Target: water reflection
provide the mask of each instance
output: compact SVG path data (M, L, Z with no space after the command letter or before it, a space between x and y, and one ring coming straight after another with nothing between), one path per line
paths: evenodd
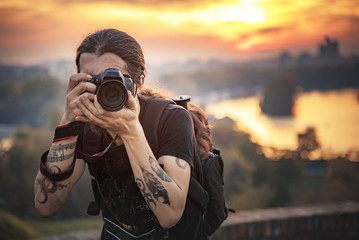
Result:
M298 141L297 134L304 132L309 127L314 127L316 130L316 135L321 147L321 151L326 153L343 154L351 150L359 150L359 105L356 88L324 92L319 92L315 91L307 93L302 93L297 96L294 112L296 116L290 117L270 117L261 113L259 105L259 97L255 97L233 100L229 100L208 106L207 111L213 114L218 118L227 116L237 121L240 129L251 134L253 140L264 146L268 146L280 149L284 149L295 150L298 146Z

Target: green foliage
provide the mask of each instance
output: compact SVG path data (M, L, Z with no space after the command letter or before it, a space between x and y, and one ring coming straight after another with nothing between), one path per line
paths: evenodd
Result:
M338 158L329 161L328 164L326 176L327 176L326 181L324 187L323 201L341 201L348 200L359 201L359 164L356 162L350 162L346 159L342 158Z
M16 132L13 141L14 143L10 150L0 156L0 160L3 166L0 178L0 192L4 199L8 208L12 210L16 214L24 216L34 214L33 199L33 184L39 165L39 158L44 150L49 147L48 139L51 139L51 135L49 132L42 130L34 130L26 126L20 126Z
M39 236L39 233L27 224L15 216L3 210L0 210L0 239L5 239L20 240L34 238Z
M6 152L0 155L0 162L1 166L0 173L0 192L1 200L6 208L17 215L27 217L39 217L34 207L34 195L33 184L39 168L40 157L50 146L53 134L53 130L49 131L40 129L32 129L27 126L20 126L17 130L15 134L12 147ZM87 172L74 188L73 192L70 196L61 213L55 218L64 218L86 216L86 208L89 201L92 200L92 191L90 185L89 175Z
M31 126L36 127L47 125L49 117L53 111L58 111L61 104L61 110L64 102L66 87L54 78L45 75L43 76L36 76L20 82L5 81L0 83L0 123L17 124L27 124Z

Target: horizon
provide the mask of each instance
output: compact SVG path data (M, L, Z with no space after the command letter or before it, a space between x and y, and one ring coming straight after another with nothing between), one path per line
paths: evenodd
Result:
M0 65L36 65L47 62L66 61L73 61L77 47L86 35L102 28L117 28L130 34L142 45L147 63L154 65L170 62L187 62L193 60L204 62L212 60L246 62L255 60L270 59L278 56L285 50L294 56L304 52L312 55L316 54L318 46L327 37L339 42L340 46L339 52L341 56L346 57L359 54L359 7L352 0L339 0L328 3L323 0L314 2L287 0L282 1L260 0L185 1L175 0L170 2L161 0L151 1L138 0L117 2L112 0L100 1L95 0L89 1L77 0L73 1L61 0L48 1L44 0L24 1L0 0L0 10L2 14L0 21Z
M299 60L300 57L305 55L311 57L314 62L323 60L320 55L320 46L328 47L329 46L322 43L325 41L322 41L315 46L315 50L309 52L304 50L299 52L291 51L291 49L287 49L279 51L272 55L262 58L236 59L232 59L210 58L207 59L193 58L184 59L181 61L177 59L169 59L168 61L156 62L146 62L147 66L155 67L168 66L176 66L192 64L198 64L202 66L207 64L211 64L217 62L223 64L257 64L261 63L264 64L269 63L274 64L273 60L277 60L279 61L283 54L291 58L294 62ZM55 64L67 64L72 63L76 68L74 59L60 59L46 60L40 62L18 63L4 63L0 61L0 66L5 67L28 67L49 66ZM334 42L338 43L339 48L337 50L338 57L331 59L336 61L353 58L359 58L359 54L354 53L348 56L342 55L340 51L340 42L336 42L334 38L334 40ZM332 38L325 36L322 40L330 39L328 40L333 40ZM330 58L335 56L329 56ZM299 62L296 63L300 64Z

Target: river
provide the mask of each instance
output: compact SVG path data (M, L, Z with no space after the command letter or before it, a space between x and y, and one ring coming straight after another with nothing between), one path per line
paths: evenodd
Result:
M262 146L273 147L279 149L284 149L295 150L297 147L297 134L305 132L307 127L314 127L316 131L316 135L321 147L321 151L330 154L344 154L350 151L359 151L359 112L358 89L345 89L322 92L316 91L299 93L296 97L293 117L271 117L261 113L259 96L225 101L210 105L205 109L208 113L212 114L217 118L229 117L236 121L238 128L250 134L255 142Z

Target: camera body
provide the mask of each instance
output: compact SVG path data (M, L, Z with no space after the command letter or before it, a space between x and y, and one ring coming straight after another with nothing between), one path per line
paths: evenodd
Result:
M104 110L113 112L122 109L126 105L128 98L128 90L134 95L133 81L129 75L122 74L120 70L116 68L108 68L102 74L98 75L93 75L90 82L96 85L96 93L98 101Z

